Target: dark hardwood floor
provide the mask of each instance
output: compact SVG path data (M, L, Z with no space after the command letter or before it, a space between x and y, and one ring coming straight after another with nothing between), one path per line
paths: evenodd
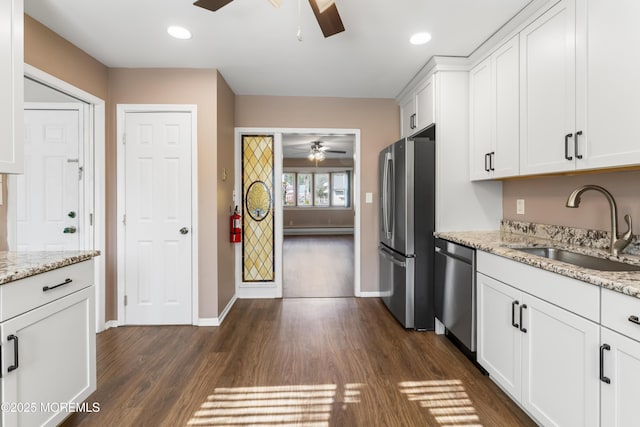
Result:
M354 296L354 240L353 235L339 235L335 236L285 236L283 242L283 297L288 298L313 297L341 297Z
M86 401L100 403L100 412L73 414L63 426L270 426L277 427L300 426L403 426L531 426L536 425L445 338L429 332L406 331L391 316L379 299L338 298L333 299L238 300L221 327L119 327L98 334L98 390Z

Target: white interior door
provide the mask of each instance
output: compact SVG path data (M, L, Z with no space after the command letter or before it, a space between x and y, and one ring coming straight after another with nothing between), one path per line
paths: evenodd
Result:
M192 277L191 272L192 253L191 212L191 159L192 131L191 112L127 112L124 117L125 139L124 149L125 173L125 219L124 273L125 289L125 323L130 324L191 324Z
M25 162L24 175L16 175L16 250L77 250L82 248L82 231L80 224L83 190L83 160L82 149L83 123L82 104L57 103L53 104L33 104L27 103L24 110L25 130L24 146Z

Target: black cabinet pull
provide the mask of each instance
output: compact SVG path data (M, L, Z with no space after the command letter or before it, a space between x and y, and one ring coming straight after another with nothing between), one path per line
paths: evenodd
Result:
M574 134L570 133L566 135L565 136L565 159L570 161L574 159L573 158L572 156L569 156L568 152L569 138L573 137L573 135Z
M67 278L65 281L57 285L53 286L45 286L42 288L43 292L49 291L65 285L71 283L72 283L72 279Z
M518 329L519 328L519 324L515 322L515 309L519 304L519 300L518 302L517 300L512 302L512 307L511 314L512 316L511 323L513 327Z
M520 306L519 318L520 326L520 331L524 332L522 333L527 333L527 329L523 327L523 313L524 309L527 309L527 305L526 304L522 304L524 305Z
M611 382L610 378L604 376L604 351L610 351L611 347L607 344L603 344L600 348L600 371L599 375L601 381L607 384L610 384Z
M494 164L495 152L491 152L490 154L489 152L489 167L490 171L495 171Z
M579 144L578 137L581 136L583 133L583 131L577 131L576 134L574 142L574 153L576 158L578 159L582 159L584 157L580 154L578 154L579 150L578 149L578 142Z
M15 341L14 350L14 365L9 366L8 368L8 372L11 372L19 368L19 340L17 336L12 334L7 337L9 341L13 340Z
M490 171L489 160L490 153L486 153L484 157L485 171L488 172Z
M629 316L628 320L633 323L639 325L640 325L640 320L638 316L632 315L633 316Z

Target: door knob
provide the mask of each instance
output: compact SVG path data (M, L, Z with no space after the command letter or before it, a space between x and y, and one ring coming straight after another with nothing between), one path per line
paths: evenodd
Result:
M67 227L63 229L63 233L66 234L72 234L77 232L77 231L76 227L72 226L71 227Z
M187 227L184 227L180 229L179 232L184 235L188 234L189 230Z
M76 216L76 212L75 211L71 211L67 213L68 217L73 218L77 217Z

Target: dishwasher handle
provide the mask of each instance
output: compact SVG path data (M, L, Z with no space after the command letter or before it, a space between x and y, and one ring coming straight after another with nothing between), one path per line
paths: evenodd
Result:
M401 261L399 260L391 253L383 247L379 245L379 253L384 257L392 262L393 264L403 268L406 268L406 262Z
M472 264L472 261L467 258L448 252L437 246L435 248L435 252L443 255L447 257L450 257L457 260L470 265Z

